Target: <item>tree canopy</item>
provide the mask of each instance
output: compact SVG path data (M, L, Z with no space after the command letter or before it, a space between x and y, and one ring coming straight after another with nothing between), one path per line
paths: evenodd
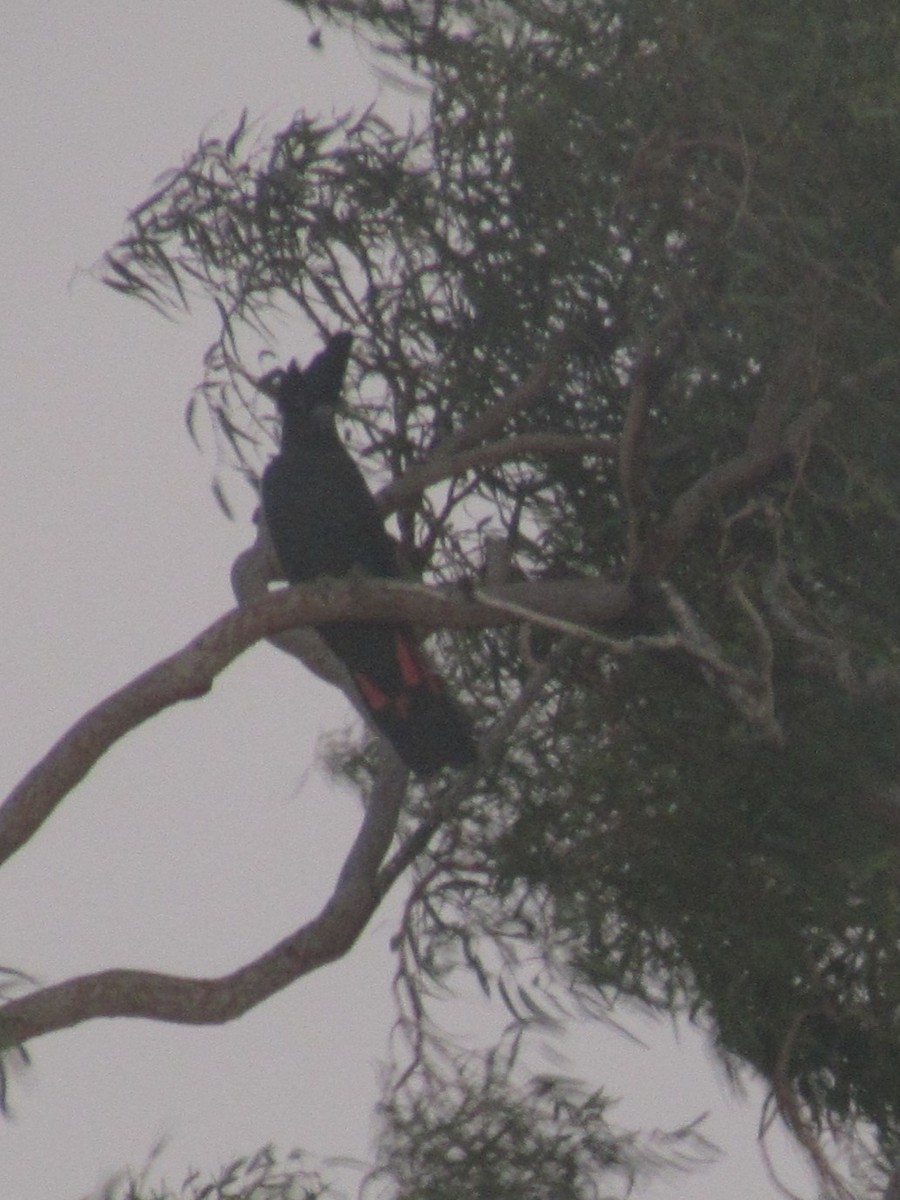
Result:
M900 1135L900 970L896 922L900 864L900 482L900 70L900 17L894 5L652 1L295 2L312 21L351 24L397 78L420 85L407 127L394 129L377 110L328 120L304 114L268 141L245 118L227 141L210 137L137 208L106 264L110 284L166 310L208 298L222 317L187 422L251 482L272 450L269 401L253 388L258 350L293 355L269 329L285 313L321 335L349 328L356 339L344 432L395 516L402 553L428 586L463 582L479 601L503 603L508 621L439 635L435 652L492 747L482 776L440 793L409 789L399 819L416 880L398 939L400 998L415 1070L394 1080L383 1147L397 1196L461 1196L459 1172L427 1174L446 1157L448 1131L488 1112L506 1131L481 1126L469 1145L500 1144L521 1117L520 1098L428 1091L429 1072L447 1071L428 1018L429 989L467 969L525 1025L561 1003L597 1015L626 999L698 1022L733 1071L749 1065L771 1085L772 1103L813 1157L827 1189L883 1194ZM532 1191L516 1176L466 1183L465 1194L587 1196L601 1166L623 1167L622 1148L599 1152L603 1104L531 1085ZM875 1147L854 1184L840 1181L821 1150L824 1134ZM370 750L338 747L334 762L367 788L380 769ZM540 1183L538 1162L570 1173ZM223 505L235 483L225 474L215 484ZM526 968L526 948L540 948L542 969Z

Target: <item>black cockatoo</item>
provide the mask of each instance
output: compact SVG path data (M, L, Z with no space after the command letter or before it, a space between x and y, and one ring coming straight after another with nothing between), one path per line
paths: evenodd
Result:
M395 545L386 531L378 507L361 474L340 439L333 423L353 338L347 333L338 333L302 372L293 360L287 370L274 374L282 426L280 453L269 463L262 477L262 504L270 536L287 579L296 584L324 576L339 577L356 570L378 577L399 577ZM403 761L417 774L426 778L445 765L462 767L476 760L476 750L469 721L448 694L444 682L428 666L408 625L357 621L325 624L316 630L350 672L375 726L389 739Z

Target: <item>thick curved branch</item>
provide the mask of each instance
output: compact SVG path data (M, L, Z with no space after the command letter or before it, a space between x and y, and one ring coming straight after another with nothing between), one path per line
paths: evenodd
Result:
M116 969L72 979L10 1002L0 1010L0 1048L20 1045L36 1037L100 1017L138 1017L187 1024L219 1024L238 1017L305 974L346 954L364 928L383 897L368 873L354 872L340 885L318 916L254 961L227 975L211 979L194 979L141 970Z
M514 623L522 618L489 602L469 600L463 591L454 595L394 581L355 578L280 589L223 616L181 650L146 671L85 714L28 773L0 807L0 865L27 842L63 799L117 740L172 704L204 695L218 674L255 642L300 626L322 624L330 620L402 621L428 628L478 628ZM518 582L496 589L496 599L584 624L613 619L626 611L631 599L625 587L584 579L540 583Z
M385 867L378 871L394 834L408 773L395 757L390 755L370 795L362 825L340 873L336 889L318 916L250 963L223 977L200 979L132 969L109 970L65 981L12 1001L0 1009L0 1051L95 1018L134 1017L184 1024L213 1025L233 1020L307 974L348 953L393 884L428 843L446 815L472 786L474 769L453 783L438 801L433 818L421 823ZM520 697L487 737L487 761L499 755L501 746L553 671L549 662L527 682Z
M65 981L10 1002L0 1010L0 1050L18 1046L36 1037L101 1017L139 1017L186 1024L217 1024L233 1020L306 974L346 954L366 925L395 878L381 880L376 874L393 838L409 772L394 754L388 753L368 800L363 821L341 871L335 891L318 916L252 962L227 975L212 979L198 979L132 969L110 970Z
M427 843L449 810L472 785L474 771L455 782L441 799L432 820L424 822L384 869L378 871L393 837L408 774L395 756L386 755L385 765L371 793L361 828L342 868L335 891L318 916L252 962L227 975L207 980L132 969L109 970L55 984L10 1002L0 1010L0 1049L21 1045L37 1037L101 1017L135 1017L187 1024L219 1024L235 1019L306 974L344 955L353 945L393 883ZM437 599L437 610L487 609L482 616L495 623L507 618L486 605L450 602L405 585L326 581L313 587L283 589L221 619L179 653L162 662L87 715L14 792L6 804L7 832L33 825L38 814L22 812L46 769L45 783L57 782L67 774L82 776L89 767L84 756L65 770L67 753L99 756L111 730L127 724L126 714L138 722L163 706L166 695L176 699L204 693L215 674L251 642L304 621L347 615L397 616L398 602L404 595L415 610L431 607L430 600ZM515 710L516 721L544 683L549 665L542 676L529 681ZM509 713L490 744L509 732ZM110 707L122 709L118 718L105 710ZM54 755L63 755L62 764L54 763ZM370 602L359 600L367 592Z
M630 566L635 562L639 548L642 503L641 494L640 461L649 412L648 379L650 364L645 355L635 368L618 451L620 480L624 514L626 521L626 561Z
M283 571L274 549L262 509L257 512L257 536L253 545L239 554L233 562L230 576L234 596L240 606L246 606L269 595L272 583L286 583ZM359 706L362 702L357 695L350 674L312 627L299 626L270 637L268 641L279 649L300 661L304 666L326 682L342 689Z

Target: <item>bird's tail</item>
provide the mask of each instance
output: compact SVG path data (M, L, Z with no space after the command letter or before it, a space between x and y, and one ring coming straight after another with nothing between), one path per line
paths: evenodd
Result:
M427 778L444 766L464 767L476 761L477 750L469 720L450 695L443 680L431 669L412 636L405 628L361 623L320 627L319 631L337 655L348 667L375 725L388 739L407 766L419 776Z

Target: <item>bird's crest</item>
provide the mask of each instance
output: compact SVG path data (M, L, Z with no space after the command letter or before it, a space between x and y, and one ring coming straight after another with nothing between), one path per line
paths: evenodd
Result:
M336 408L339 402L353 335L343 332L332 337L322 351L313 358L304 371L299 368L296 360L292 360L286 370L278 373L273 381L277 388L275 399L281 412L306 415L321 407Z

